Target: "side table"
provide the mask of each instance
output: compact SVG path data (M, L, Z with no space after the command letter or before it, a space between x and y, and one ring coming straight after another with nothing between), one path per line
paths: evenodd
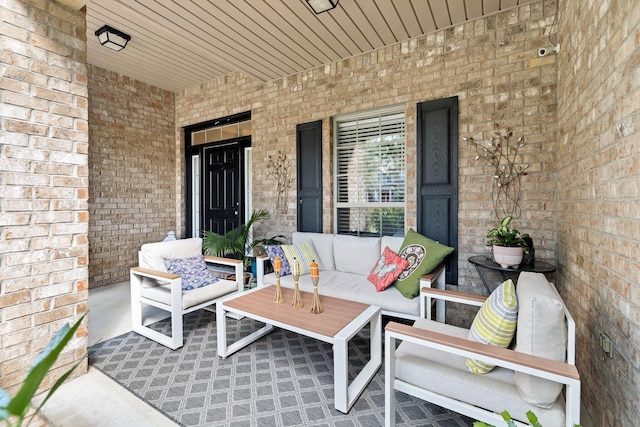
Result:
M490 270L499 271L504 281L507 280L505 272L514 273L519 273L523 271L541 273L552 273L557 269L554 265L541 261L536 261L529 265L521 265L516 268L505 268L498 264L496 262L484 255L479 255L477 256L473 256L468 259L469 262L474 265L477 272L486 290L490 294L491 290L483 273L482 269L486 269Z

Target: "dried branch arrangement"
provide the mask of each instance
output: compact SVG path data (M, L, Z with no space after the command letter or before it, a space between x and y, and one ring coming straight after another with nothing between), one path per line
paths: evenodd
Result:
M520 196L521 176L525 175L529 165L522 164L518 152L525 145L523 136L518 137L516 141L512 141L513 132L509 127L501 128L498 123L494 123L494 130L489 142L485 144L478 143L471 137L462 139L475 147L477 153L476 160L483 159L493 168L492 187L492 199L494 212L498 220L507 217L517 217L521 215Z
M286 214L288 211L287 205L288 193L289 188L295 179L291 177L290 164L285 153L279 150L276 156L268 155L267 175L275 177L276 183L275 189L276 191L276 213L281 214Z

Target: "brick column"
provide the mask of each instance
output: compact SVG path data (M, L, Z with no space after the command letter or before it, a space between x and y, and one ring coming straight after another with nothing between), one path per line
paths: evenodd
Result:
M87 74L86 69L85 16L51 1L21 0L8 0L0 3L0 132L0 386L13 394L22 382L31 363L62 325L73 322L87 312L88 280L88 213L87 209L88 191ZM87 351L87 330L86 325L81 328L43 384L45 389ZM77 372L86 372L86 363Z

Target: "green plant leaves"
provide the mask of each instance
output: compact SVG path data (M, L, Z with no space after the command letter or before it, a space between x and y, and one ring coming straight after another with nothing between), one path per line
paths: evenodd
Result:
M530 236L527 234L521 234L519 230L514 228L509 227L512 217L508 216L501 220L500 226L490 230L487 235L488 240L488 244L491 244L499 246L518 247L527 248L528 246L526 239Z
M266 218L270 215L266 209L260 209L252 212L251 216L245 224L242 224L222 235L209 231L204 231L203 236L203 250L206 255L220 256L222 257L231 255L238 259L245 260L245 267L247 263L245 259L246 254L251 252L254 247L259 244L281 244L284 236L280 235L269 238L261 239L255 239L250 243L250 228L256 223Z
M60 329L45 348L40 353L32 364L18 393L12 398L8 398L8 394L5 390L0 390L0 420L8 420L9 416L13 415L17 417L20 425L28 411L32 400L40 385L48 372L54 364L67 343L72 339L85 316L84 314L73 326L65 325ZM57 380L47 397L47 400L51 395L73 371L81 363L79 362ZM42 405L33 414L37 413Z

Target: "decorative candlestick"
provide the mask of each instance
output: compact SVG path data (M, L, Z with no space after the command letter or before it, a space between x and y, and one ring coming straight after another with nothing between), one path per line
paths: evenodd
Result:
M304 306L299 289L299 284L298 284L300 273L300 266L298 261L295 257L291 266L293 279L295 284L293 297L292 306L296 308L301 308Z
M310 265L310 273L312 281L314 287L314 291L311 309L311 313L318 314L323 312L323 309L321 305L318 293L319 271L318 264L314 261Z
M281 258L277 255L274 259L274 271L276 278L276 287L275 294L273 302L276 303L283 303L284 301L282 294L280 282L282 263Z

